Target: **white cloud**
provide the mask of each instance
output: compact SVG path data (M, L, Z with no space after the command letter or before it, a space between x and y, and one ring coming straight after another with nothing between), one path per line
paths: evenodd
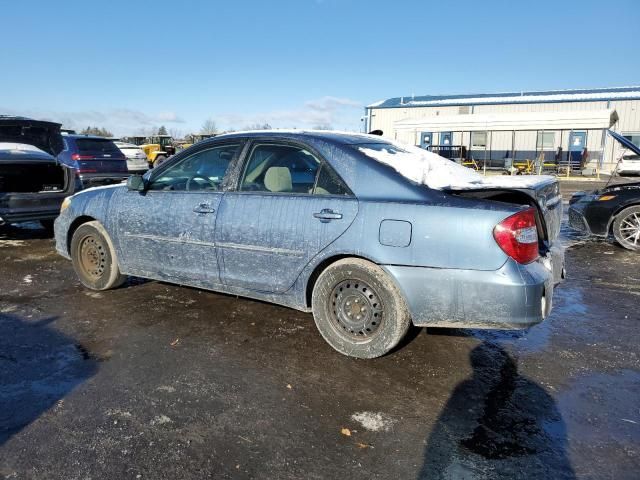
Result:
M82 129L88 126L94 126L106 128L116 135L123 135L135 133L164 124L181 124L186 122L174 112L168 111L150 114L136 110L120 108L103 111L98 110L64 111L36 110L18 111L14 109L7 109L0 107L0 112L12 115L18 115L62 123L65 128Z
M307 128L327 125L336 128L357 128L363 104L352 99L326 96L321 98L307 101L300 107L291 109L241 114L233 113L220 114L215 117L225 128L243 128L250 125L267 123L273 127L284 127Z

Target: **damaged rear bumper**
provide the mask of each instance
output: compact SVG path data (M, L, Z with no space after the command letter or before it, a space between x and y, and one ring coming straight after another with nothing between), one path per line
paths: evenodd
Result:
M498 270L488 271L426 268L422 267L382 266L395 280L404 294L415 326L460 328L513 329L525 328L539 323L551 312L554 287L564 276L564 250L559 247L551 250L548 255L528 265L522 265L510 259Z

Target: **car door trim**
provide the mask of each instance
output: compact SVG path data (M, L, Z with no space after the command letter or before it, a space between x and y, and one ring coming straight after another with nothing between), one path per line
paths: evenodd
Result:
M213 242L207 242L195 240L191 240L185 237L179 238L174 238L161 236L142 234L135 234L128 232L123 233L126 237L130 237L151 240L155 241L176 243L185 244L190 244L206 246L214 247L218 246Z
M244 245L227 242L223 243L208 242L193 240L186 238L174 238L154 235L140 234L135 234L128 232L123 233L127 237L131 237L164 242L187 244L191 244L209 246L217 248L227 248L240 250L244 250L273 253L294 256L305 256L303 251L279 248L272 248L253 245Z
M300 257L304 257L304 252L299 250L295 250L280 248L275 248L252 245L239 244L228 242L224 242L222 243L218 243L215 245L219 248L226 248L239 250L254 251L275 254L279 254Z

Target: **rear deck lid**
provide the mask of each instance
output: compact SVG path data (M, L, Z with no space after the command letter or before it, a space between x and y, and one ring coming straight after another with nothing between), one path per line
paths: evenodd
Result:
M5 143L31 145L53 156L57 156L62 151L64 147L60 129L61 125L57 123L30 119L25 117L7 116L0 116L0 142Z

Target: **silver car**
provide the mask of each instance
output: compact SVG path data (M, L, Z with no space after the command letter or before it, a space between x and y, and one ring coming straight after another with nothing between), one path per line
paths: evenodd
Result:
M140 146L134 144L118 141L113 141L118 148L127 158L127 167L129 172L134 173L145 173L149 168L148 160L144 152Z
M564 257L558 242L562 205L557 181L551 177L483 177L435 154L397 144L377 136L323 132L260 131L222 135L190 147L143 176L132 176L127 184L86 190L66 199L55 225L57 252L71 260L81 282L90 289L103 290L122 286L127 274L254 298L313 313L317 328L328 343L340 353L361 358L379 357L395 347L411 326L508 329L529 327L541 321L550 312L554 286L563 277Z

